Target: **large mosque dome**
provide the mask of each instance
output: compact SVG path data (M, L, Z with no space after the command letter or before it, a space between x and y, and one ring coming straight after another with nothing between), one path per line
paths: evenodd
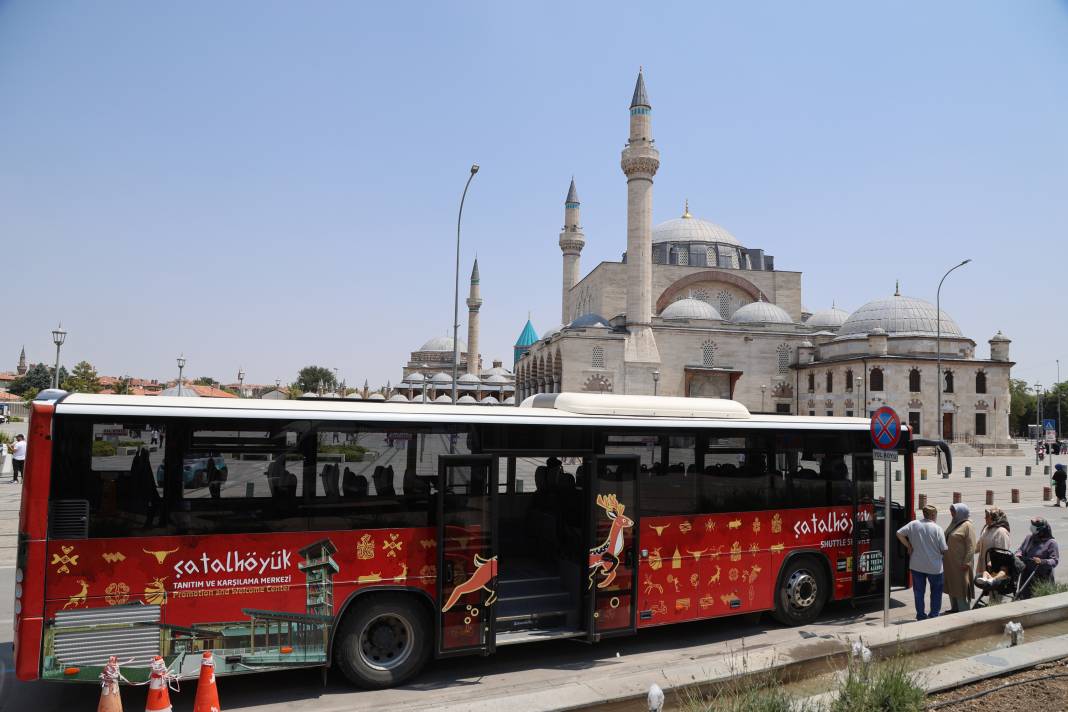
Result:
M442 352L453 352L453 339L449 336L438 336L432 338L426 342L420 347L419 351ZM459 352L466 353L467 347L462 340L458 342Z
M723 227L715 223L695 217L690 213L687 204L681 217L658 224L652 230L652 254L654 263L690 266L707 266L738 269L752 269L749 253L737 238Z
M653 244L668 242L702 242L726 244L741 247L741 242L726 229L715 223L694 217L687 210L682 217L669 220L655 226L652 231L652 240Z
M865 335L877 328L883 329L890 336L935 336L938 331L938 312L933 304L924 300L896 294L892 297L873 300L864 305L851 314L838 331L838 337ZM963 334L959 327L949 315L941 311L941 332L943 336L963 338Z

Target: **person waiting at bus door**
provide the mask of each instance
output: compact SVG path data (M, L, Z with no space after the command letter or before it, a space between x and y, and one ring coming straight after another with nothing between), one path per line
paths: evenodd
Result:
M929 504L922 507L923 519L911 521L897 531L897 538L907 549L909 556L909 567L912 575L917 621L937 617L940 611L944 585L943 568L943 555L948 549L943 530L937 524L937 508ZM930 610L925 612L925 596L928 583L931 589Z
M146 510L146 519L144 527L148 529L152 527L154 522L158 520L158 525L163 526L165 517L162 508L162 499L159 494L153 474L147 450L142 446L134 457L131 467L131 474L138 500L145 502Z
M1064 464L1056 464L1052 478L1054 485L1056 500L1055 506L1059 508L1063 500L1068 507L1068 499L1066 499L1066 484L1068 484L1068 474Z
M12 456L13 476L12 483L18 482L20 475L24 475L24 470L27 448L27 444L23 435L20 433L15 436L15 442L12 449Z
M1015 554L1020 559L1024 562L1023 580L1027 583L1020 592L1019 598L1024 599L1031 597L1031 589L1035 582L1040 580L1053 581L1053 569L1059 564L1059 547L1053 536L1049 523L1043 517L1036 517L1031 520L1029 534Z
M977 538L971 521L969 508L964 503L955 503L950 506L951 521L945 531L947 550L943 557L945 584L944 589L950 600L951 612L961 612L969 609L974 590L972 582L973 576L973 561Z
M983 569L975 580L975 586L981 588L994 588L996 583L1009 576L1009 571L1004 568L993 570L987 567L988 558L986 553L991 549L1010 550L1010 526L1004 511L997 507L988 507L985 511L985 524L976 544L976 552L978 556L978 566Z

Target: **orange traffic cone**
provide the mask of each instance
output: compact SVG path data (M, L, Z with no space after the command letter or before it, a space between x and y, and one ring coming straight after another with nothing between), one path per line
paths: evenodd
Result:
M220 706L215 678L215 666L212 651L204 651L202 658L198 686L195 698L193 712L220 712Z
M168 682L169 673L162 657L157 655L153 659L151 665L151 675L145 712L173 712L169 697Z
M120 675L118 661L116 656L111 656L108 663L100 675L102 685L97 712L122 712L121 695L119 685Z

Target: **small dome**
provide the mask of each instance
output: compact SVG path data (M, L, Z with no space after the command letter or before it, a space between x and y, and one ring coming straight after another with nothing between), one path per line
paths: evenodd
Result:
M458 398L457 401L458 404L477 404L478 402L475 398L469 395L465 395Z
M503 402L504 405L515 405L515 397L513 396L508 396Z
M999 330L989 341L992 342L999 342L1001 343L1006 342L1011 342L1011 340L1007 337Z
M450 375L443 372L440 372L433 375L429 380L433 383L451 383L452 379Z
M408 398L402 394L399 393L392 396L388 399L388 402L401 402L405 403L409 402Z
M887 335L886 330L881 327L874 327L869 333L870 336L883 336Z
M838 329L848 319L849 313L834 306L829 309L816 311L804 322L806 326L818 328Z
M889 335L898 336L935 335L938 331L938 313L934 305L924 300L916 298L895 295L891 297L873 300L864 305L851 314L838 331L839 338L846 336L864 336L870 333L876 328L883 328ZM949 315L941 311L941 332L943 336L963 338L963 334L958 326Z
M498 405L500 402L496 397L492 396L488 396L482 400L480 404L487 405Z
M471 373L465 373L458 378L457 382L461 384L479 384L482 380L478 377Z
M581 315L570 322L567 326L569 328L607 328L609 325L607 320L603 317L593 312Z
M812 341L804 340L798 344L798 348L807 348L809 349L814 348Z
M426 377L420 372L413 372L407 376L404 380L404 382L411 383L421 383L425 381Z
M664 309L660 315L664 319L689 319L722 320L721 316L716 309L706 302L692 298L684 298L672 303Z
M655 226L652 231L652 240L653 244L668 242L707 242L725 244L742 247L740 241L727 230L720 225L691 216L687 208L682 217L666 221Z
M377 393L371 393L368 397L368 401L384 401L386 400L385 396L381 393L375 392Z
M560 332L564 327L563 325L558 325L558 326L551 328L542 334L540 338L543 340L547 341Z
M435 398L432 402L441 403L451 403L452 401L450 395L442 394Z
M772 303L761 301L756 301L745 305L735 311L730 320L737 323L765 323L788 324L794 323L788 313L780 307Z
M482 377L490 377L498 375L508 377L512 375L511 371L503 367L497 366L482 371Z
M426 342L420 347L419 351L444 352L451 352L454 350L452 337L448 336L438 336L432 338ZM462 341L458 341L458 348L459 352L466 352L468 346Z
M505 376L499 375L494 375L486 378L485 381L488 384L503 384L511 382L509 378Z
M317 393L313 392L304 392L301 397L304 398L317 398L319 397Z

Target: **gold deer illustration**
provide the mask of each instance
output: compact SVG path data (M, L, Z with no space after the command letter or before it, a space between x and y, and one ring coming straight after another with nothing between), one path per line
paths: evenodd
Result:
M88 585L85 579L77 579L81 587L79 592L69 597L69 599L63 607L64 610L70 608L76 608L81 605L85 605L87 599Z

